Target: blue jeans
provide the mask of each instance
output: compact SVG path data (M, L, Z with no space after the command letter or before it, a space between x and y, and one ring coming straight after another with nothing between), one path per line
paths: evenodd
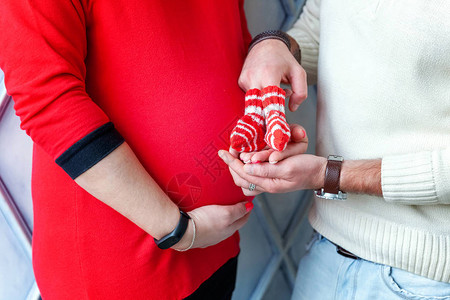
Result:
M320 235L316 235L316 239L307 253L300 262L292 300L403 300L407 299L420 300L450 300L450 284L436 281L395 268L360 259L353 259L342 256L336 252L336 246Z

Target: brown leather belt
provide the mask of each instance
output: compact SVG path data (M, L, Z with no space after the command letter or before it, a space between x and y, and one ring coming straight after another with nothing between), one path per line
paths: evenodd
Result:
M359 257L345 249L340 246L333 243L336 247L336 252L341 255L348 258L355 259L359 259Z

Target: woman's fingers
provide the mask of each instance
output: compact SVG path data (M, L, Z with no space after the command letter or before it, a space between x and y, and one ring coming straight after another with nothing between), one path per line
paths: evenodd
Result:
M293 155L305 153L307 149L308 143L308 138L305 129L301 126L297 124L290 124L291 135L291 139L287 146L285 150L280 152L269 148L263 150L258 152L242 153L239 156L241 160L245 163L254 163L267 162L274 164L284 159Z
M227 213L228 219L227 217L228 226L245 216L248 212L246 205L247 201L243 202L242 202L232 205L223 206Z
M237 220L232 224L231 223L232 231L234 232L240 229L247 223L249 218L250 218L250 213L248 213L241 218ZM253 207L253 203L249 202L248 203L251 204L252 209Z
M303 127L297 124L291 124L291 141L288 145L284 151L276 151L272 152L267 160L272 164L275 164L282 160L292 156L305 153L307 149L308 145L308 138L306 132Z
M246 201L230 205L209 205L200 207L189 212L189 214L194 221L196 226L196 234L194 248L204 248L218 243L224 240L233 234L246 223L253 207L252 203ZM187 248L192 241L193 235L193 229L190 221L186 236L173 248L178 250Z
M268 186L268 181L269 179L250 175L244 171L244 167L251 166L257 166L262 164L248 164L244 165L240 160L232 156L231 154L224 150L220 150L218 153L219 157L229 166L230 170L235 172L235 174L232 173L234 179L238 186L249 185L243 187L249 189L251 183L255 184L257 189L262 192L266 192L265 186Z
M256 160L252 160L252 157L257 153L263 152L264 153L267 151L271 152L269 154L274 150L267 146L266 145L265 149L261 150L257 152L244 152L240 153L239 158L245 163L258 162L260 162ZM233 153L232 155L234 156ZM263 161L265 160L260 160Z
M298 124L290 124L291 136L291 141L294 142L308 142L308 140L306 132L303 126L302 126Z
M229 150L230 154L234 157L239 157L240 153L239 155L239 152L234 149L230 146Z
M258 186L254 183L248 181L240 176L230 167L230 172L236 185L237 186L241 187L245 196L255 196L263 192L266 192L262 188ZM256 185L253 187L250 185L252 184ZM252 189L252 190L249 189L253 188Z
M250 159L251 163L257 163L264 162L268 161L271 154L276 151L272 149L269 149L265 150L253 153L253 154Z

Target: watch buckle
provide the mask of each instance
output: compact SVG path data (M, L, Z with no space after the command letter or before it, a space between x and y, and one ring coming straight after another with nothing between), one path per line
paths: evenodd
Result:
M338 194L328 193L325 192L323 187L321 189L313 191L318 198L330 200L334 200L345 201L347 198L347 194L341 191L338 191Z

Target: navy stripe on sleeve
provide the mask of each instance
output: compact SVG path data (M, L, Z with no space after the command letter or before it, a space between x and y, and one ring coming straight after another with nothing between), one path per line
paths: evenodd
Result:
M73 145L56 159L56 162L73 180L89 169L105 157L123 143L124 139L114 127L113 123L109 122L90 133Z

